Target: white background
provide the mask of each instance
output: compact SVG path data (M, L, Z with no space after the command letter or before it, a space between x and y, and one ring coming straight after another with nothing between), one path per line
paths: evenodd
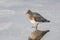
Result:
M0 40L27 40L30 33L31 32L35 29L32 28L32 24L27 20L26 14L27 10L29 10L30 8L31 11L40 13L42 16L51 21L50 23L40 23L39 26L39 30L49 30L51 31L47 33L41 40L60 40L60 0L0 0Z

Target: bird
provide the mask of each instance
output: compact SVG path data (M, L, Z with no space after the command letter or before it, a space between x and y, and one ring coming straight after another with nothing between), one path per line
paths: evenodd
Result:
M28 19L33 25L32 27L36 29L37 31L39 23L42 22L42 23L46 22L50 22L50 20L48 20L45 18L40 14L36 12L31 12L33 11L29 10L26 12L26 15Z

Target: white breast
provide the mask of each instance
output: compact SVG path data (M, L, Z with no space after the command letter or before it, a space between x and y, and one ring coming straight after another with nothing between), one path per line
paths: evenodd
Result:
M35 24L36 23L35 20L28 20L32 23Z

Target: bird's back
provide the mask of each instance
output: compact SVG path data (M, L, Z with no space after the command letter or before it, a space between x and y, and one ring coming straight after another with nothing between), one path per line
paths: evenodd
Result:
M35 21L38 22L51 22L43 17L43 16L36 12L31 12L33 11L28 10L27 14L30 20L31 19L32 21L33 17Z

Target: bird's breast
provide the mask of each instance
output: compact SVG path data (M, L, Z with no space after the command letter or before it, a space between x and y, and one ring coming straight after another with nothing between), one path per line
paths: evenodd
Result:
M27 15L28 19L33 20L33 16L28 14Z

